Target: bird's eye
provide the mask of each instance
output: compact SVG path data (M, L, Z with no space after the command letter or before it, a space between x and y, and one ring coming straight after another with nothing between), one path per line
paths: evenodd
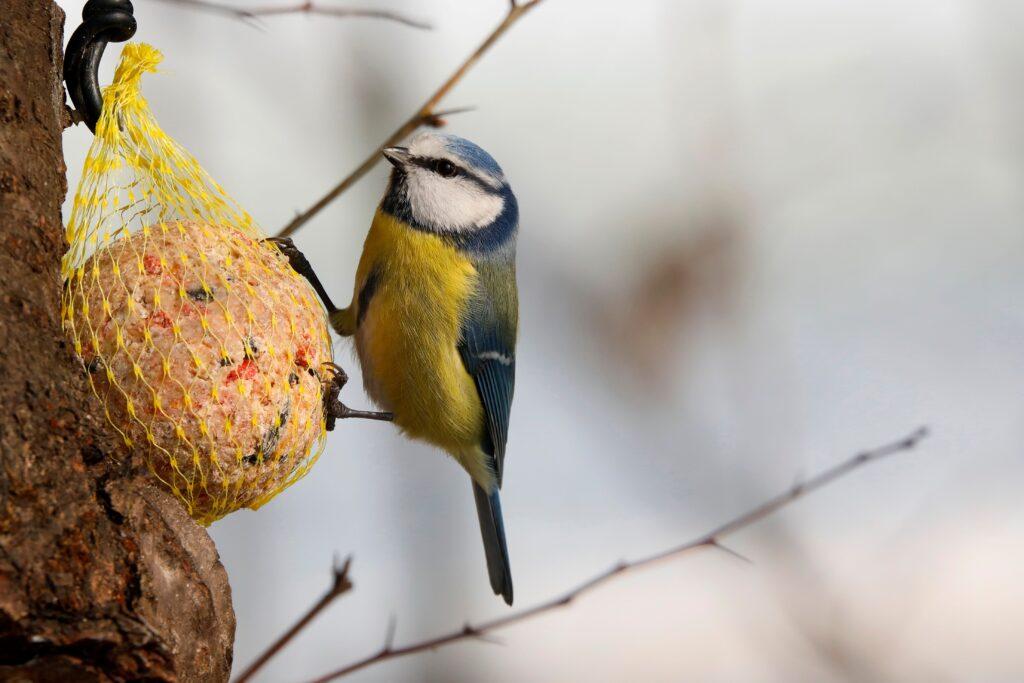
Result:
M434 172L445 178L451 178L457 175L459 169L451 162L445 159L437 159L432 163L431 168Z

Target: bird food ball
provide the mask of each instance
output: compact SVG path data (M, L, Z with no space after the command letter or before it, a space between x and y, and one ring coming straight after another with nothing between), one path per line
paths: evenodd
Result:
M65 300L66 322L73 341L112 425L119 431L133 459L140 458L158 480L183 501L196 521L207 524L243 506L255 509L303 475L318 457L324 435L323 394L325 365L332 357L324 316L308 284L294 272L275 246L228 227L185 221L153 224L102 247L71 275Z

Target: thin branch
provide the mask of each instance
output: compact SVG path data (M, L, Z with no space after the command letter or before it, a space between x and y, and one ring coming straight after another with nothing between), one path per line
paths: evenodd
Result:
M502 22L490 33L482 43L442 84L417 111L384 141L353 171L307 210L299 214L275 236L281 237L290 236L324 208L366 174L381 160L383 148L397 144L424 125L437 125L439 113L435 113L435 109L441 101L463 77L510 27L531 9L541 2L541 0L530 0L526 2L511 2L509 10Z
M352 559L350 555L340 567L336 559L332 567L333 577L332 585L324 595L289 629L271 645L235 679L234 683L244 683L249 680L273 657L277 654L324 609L337 598L351 590L353 585L348 575Z
M928 435L928 429L923 427L898 441L855 455L843 462L805 481L795 484L783 493L740 515L699 537L663 551L630 562L622 561L605 571L591 578L560 596L526 609L475 625L467 623L460 629L440 636L402 647L393 647L390 636L378 652L320 677L313 683L325 683L383 661L433 649L455 642L468 639L487 640L491 632L568 605L581 596L609 582L621 574L654 564L702 548L717 548L728 552L719 540L752 525L782 508L869 463L912 449Z
M295 4L254 7L250 8L208 0L161 0L165 2L172 3L223 14L239 19L249 21L262 17L301 13L344 18L371 18L391 21L415 28L428 30L433 27L425 22L407 17L396 12L375 9L325 6L316 4L310 0Z
M390 649L393 645L397 627L397 619L393 613L389 620L388 626L385 637L384 647Z
M732 548L723 544L717 538L710 541L708 545L712 546L737 559L747 564L754 564L751 559Z

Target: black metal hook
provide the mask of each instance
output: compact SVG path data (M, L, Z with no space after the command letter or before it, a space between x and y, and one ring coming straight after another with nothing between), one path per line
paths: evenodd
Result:
M98 78L98 69L101 58L108 42L122 42L128 40L136 33L137 25L130 0L88 0L82 10L83 22L72 35L66 48L63 74L72 102L86 124L94 133L102 108L102 99Z

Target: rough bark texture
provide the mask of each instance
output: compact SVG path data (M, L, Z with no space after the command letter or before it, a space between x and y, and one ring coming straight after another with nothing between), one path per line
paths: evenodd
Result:
M131 476L108 457L110 432L61 331L59 260L64 249L61 207L66 188L60 136L68 118L60 76L63 12L49 0L3 0L0 16L0 680L52 681L165 680L226 680L229 673L235 624L227 578L210 538L171 496Z

